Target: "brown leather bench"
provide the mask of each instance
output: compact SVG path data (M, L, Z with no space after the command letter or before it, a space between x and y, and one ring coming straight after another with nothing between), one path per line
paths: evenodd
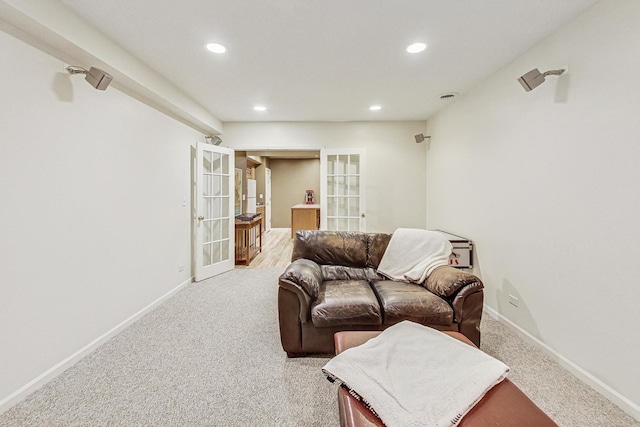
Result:
M552 427L557 425L520 390L508 378L492 388L463 418L457 426L466 427L508 426L529 427ZM345 388L339 387L338 398L341 426L385 426L381 421L359 401L349 394ZM335 345L337 354L349 348L362 344L381 333L377 331L345 331L334 334ZM461 333L446 331L445 333L461 341L473 346L472 342Z

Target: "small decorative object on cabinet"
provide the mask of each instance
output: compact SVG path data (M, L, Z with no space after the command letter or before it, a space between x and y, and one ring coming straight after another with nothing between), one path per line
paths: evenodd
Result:
M305 204L314 204L315 199L314 192L313 190L306 190L305 199Z

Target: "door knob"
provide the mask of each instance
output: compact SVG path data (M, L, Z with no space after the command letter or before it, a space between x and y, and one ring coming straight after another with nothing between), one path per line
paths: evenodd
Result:
M204 220L205 218L205 217L201 215L200 217L199 215L197 219L200 221Z

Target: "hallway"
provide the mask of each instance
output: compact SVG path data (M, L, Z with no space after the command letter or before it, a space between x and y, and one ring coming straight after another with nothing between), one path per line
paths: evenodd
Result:
M263 239L262 252L256 255L249 266L240 265L236 265L235 268L285 268L290 264L293 245L293 239L291 239L291 228L273 228L263 234Z

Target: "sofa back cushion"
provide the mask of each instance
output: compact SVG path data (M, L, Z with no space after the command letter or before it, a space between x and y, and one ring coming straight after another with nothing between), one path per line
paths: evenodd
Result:
M355 232L322 231L312 230L301 230L296 232L292 255L292 261L302 258L311 260L321 265L336 265L361 268L367 267L368 242L369 240L367 233Z
M291 261L302 258L309 259L321 265L335 265L359 268L370 268L377 269L391 238L392 234L353 232L345 232L310 230L301 230L296 233Z
M367 267L377 269L391 238L392 234L375 233L371 233L367 235L369 240L368 245L368 250Z

